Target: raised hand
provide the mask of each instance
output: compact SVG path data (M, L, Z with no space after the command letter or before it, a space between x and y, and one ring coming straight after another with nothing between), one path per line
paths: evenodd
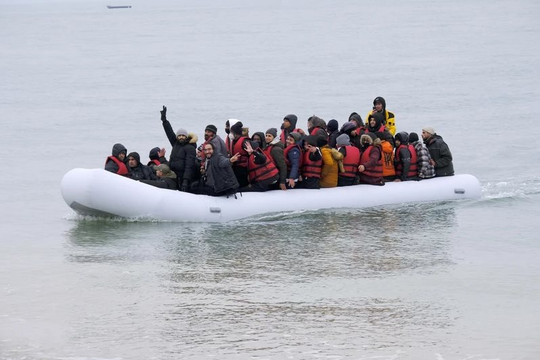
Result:
M161 121L163 121L167 120L166 118L166 114L167 110L166 106L163 106L163 110L160 111L161 115Z

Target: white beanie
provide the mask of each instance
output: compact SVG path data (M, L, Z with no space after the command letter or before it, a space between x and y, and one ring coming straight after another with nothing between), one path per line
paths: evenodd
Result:
M427 126L422 128L422 131L424 131L432 135L436 134L435 133L435 129L434 131L433 127Z

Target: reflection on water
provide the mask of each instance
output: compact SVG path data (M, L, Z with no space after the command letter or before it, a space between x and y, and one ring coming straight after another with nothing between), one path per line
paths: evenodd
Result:
M69 233L65 256L70 262L90 265L76 269L87 280L88 294L82 297L104 297L108 307L115 305L115 313L101 314L97 305L98 316L81 315L77 339L84 338L85 333L100 328L106 333L99 337L143 347L151 343L172 357L176 353L169 345L181 346L183 356L195 356L201 353L221 354L221 358L235 358L234 354L245 353L255 356L305 353L305 357L349 353L354 355L359 348L376 351L410 342L416 346L430 345L437 333L452 333L453 310L446 305L429 300L403 297L394 290L402 286L397 279L407 272L412 277L434 273L452 264L449 253L453 234L458 226L454 205L442 203L352 211L339 211L276 215L223 224L191 224L113 221L79 221ZM129 328L134 321L149 327L140 333ZM117 327L129 329L128 334L116 331Z

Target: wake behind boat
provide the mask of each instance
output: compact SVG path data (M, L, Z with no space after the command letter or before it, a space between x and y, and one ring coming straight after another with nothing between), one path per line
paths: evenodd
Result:
M238 193L236 197L215 197L161 189L100 169L86 169L76 168L64 175L61 184L61 192L66 203L79 214L108 217L139 218L180 222L224 222L269 213L305 210L338 209L356 209L395 204L468 199L481 198L481 189L479 181L472 175L464 174L419 181L391 182L383 186L357 185L316 190L300 189L281 191Z

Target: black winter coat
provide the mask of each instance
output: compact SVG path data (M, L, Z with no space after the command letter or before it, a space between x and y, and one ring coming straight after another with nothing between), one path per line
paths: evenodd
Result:
M195 177L195 174L199 171L196 162L196 143L191 143L188 136L188 143L181 143L177 141L176 135L172 128L171 123L167 120L163 120L163 127L171 145L172 149L169 161L169 166L177 175L178 184L182 184L183 180L188 180L189 184Z

